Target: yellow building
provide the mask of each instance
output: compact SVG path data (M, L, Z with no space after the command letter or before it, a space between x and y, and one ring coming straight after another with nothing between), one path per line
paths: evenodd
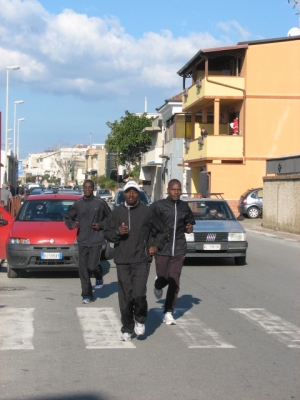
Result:
M266 159L292 154L300 153L300 36L238 43L236 46L200 50L178 73L183 79L182 111L191 114L191 139L186 139L184 161L191 169L191 192L206 193L223 193L226 199L238 199L245 190L252 187L262 187L266 168ZM208 134L202 141L200 129L203 125ZM189 77L192 85L186 88ZM239 126L234 129L236 122Z

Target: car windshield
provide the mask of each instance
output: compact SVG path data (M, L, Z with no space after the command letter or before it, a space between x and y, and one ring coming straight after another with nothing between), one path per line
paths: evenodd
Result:
M18 214L16 219L20 221L62 221L67 211L73 204L75 200L60 200L50 199L48 200L39 200L25 201Z
M147 197L144 192L141 191L139 195L139 202L145 205L149 205L149 201ZM122 190L117 193L117 198L116 202L118 205L123 203L125 202L124 191Z
M223 220L236 220L231 210L225 201L216 201L218 202L211 201L199 200L197 201L188 201L188 204L192 211L194 215L195 220L216 220L214 219Z

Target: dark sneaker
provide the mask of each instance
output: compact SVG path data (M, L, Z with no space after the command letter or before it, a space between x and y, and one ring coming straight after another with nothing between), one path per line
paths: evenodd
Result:
M104 283L103 278L101 280L97 280L96 278L95 289L101 289L103 287Z

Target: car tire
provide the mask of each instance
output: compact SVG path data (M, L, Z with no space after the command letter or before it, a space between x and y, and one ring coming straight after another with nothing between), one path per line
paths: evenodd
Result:
M12 269L7 262L7 274L8 278L17 278L18 276L18 270L16 269Z
M235 257L235 264L238 265L245 265L246 263L246 256L241 256L239 257Z
M110 255L110 242L107 241L106 243L106 247L105 248L102 252L101 255L101 259L106 260L108 260Z
M248 210L247 211L247 216L252 219L258 218L260 214L260 212L258 208L253 206L251 208L250 206Z

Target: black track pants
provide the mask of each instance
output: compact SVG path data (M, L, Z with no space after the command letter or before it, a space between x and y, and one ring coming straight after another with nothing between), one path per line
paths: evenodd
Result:
M121 321L123 325L120 331L125 332L132 333L134 329L134 321L141 323L146 321L148 307L146 297L147 287L146 287L150 269L150 263L138 263L136 264L117 264L118 288L119 305L121 314Z
M102 245L98 245L96 246L90 246L92 247L84 246L78 246L79 260L79 275L81 283L82 293L82 298L88 298L93 299L93 295L91 282L90 278L93 273L95 278L101 280L102 278L102 268L100 264L100 260Z

